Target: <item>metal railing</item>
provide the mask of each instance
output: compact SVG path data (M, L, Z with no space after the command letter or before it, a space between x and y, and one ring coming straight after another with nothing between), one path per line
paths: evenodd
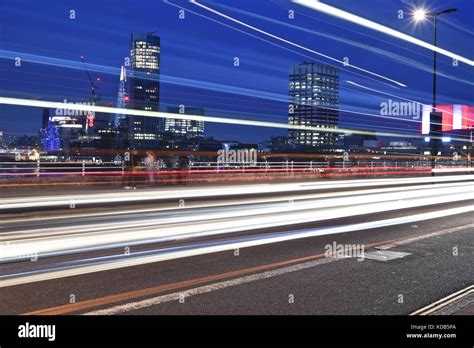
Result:
M384 161L380 160L340 161L330 161L259 161L255 163L244 162L236 163L212 162L200 162L190 161L184 167L176 164L166 166L162 161L155 162L151 167L142 162L134 171L143 172L150 172L166 174L175 171L186 171L192 174L206 173L245 172L255 171L266 172L312 172L316 173L335 172L355 172L362 171L369 172L380 171L407 172L432 170L430 160L418 161ZM32 161L0 162L0 179L16 177L78 176L123 176L129 171L123 162L94 162L90 161L66 162L39 161ZM464 169L472 168L473 161L462 160L438 161L436 168L440 170L447 169Z

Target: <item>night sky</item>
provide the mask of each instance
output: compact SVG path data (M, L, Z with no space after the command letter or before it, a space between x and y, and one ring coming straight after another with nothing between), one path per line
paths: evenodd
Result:
M288 75L292 65L306 61L330 62L318 56L275 40L226 20L181 0L169 0L186 9L185 20L179 19L179 8L157 0L105 0L95 1L73 0L0 0L0 96L60 101L86 101L90 93L89 83L79 58L83 54L93 75L101 77L99 84L103 102L115 104L118 90L120 67L129 50L131 32L155 32L161 39L161 109L182 104L206 109L206 114L286 123L288 108ZM393 97L363 90L347 83L347 80L388 93L430 104L431 100L433 55L430 51L388 36L300 6L285 0L201 0L204 4L235 18L291 41L338 59L349 58L352 64L406 84L408 88L396 88L366 74L354 74L355 70L341 66L341 108L340 126L344 128L392 131L413 133L421 127L411 119L388 120L379 116L381 102ZM411 3L434 11L457 6L458 12L441 17L438 30L439 46L468 58L474 59L474 0L324 0L329 4L432 43L433 27L429 21L415 24L410 15ZM438 98L440 103L474 104L474 68L461 63L455 68L450 57L439 56ZM36 134L41 125L41 109L0 106L0 129L12 134ZM274 135L286 134L285 130L206 124L206 135L227 139L257 142ZM397 19L398 9L406 11L404 20ZM290 8L296 11L294 20L287 19ZM23 59L20 67L15 66L15 56ZM240 58L240 67L234 67L234 57ZM75 10L76 19L69 19L70 10Z

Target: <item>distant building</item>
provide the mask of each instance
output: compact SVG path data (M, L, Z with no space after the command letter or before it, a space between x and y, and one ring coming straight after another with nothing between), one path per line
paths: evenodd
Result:
M382 148L382 147L386 146L386 142L382 141L384 140L375 139L373 140L364 140L363 143L363 148L378 149Z
M124 149L128 147L128 134L129 136L128 121L127 123L128 117L124 114L116 114L112 116L113 119L111 120L112 128L111 130L107 130L113 137L113 148L119 150ZM122 66L121 69L120 79L116 105L117 108L124 109L128 107L129 96L128 95L126 83L127 83L127 74L125 66Z
M185 139L202 139L204 136L204 122L195 120L186 120L170 118L167 118L163 120L164 125L163 130L165 134L170 137ZM169 107L166 112L171 113L204 116L205 112L203 108L196 108L180 106L181 107Z
M284 136L274 136L276 137L271 137L270 139L263 142L259 145L259 149L264 152L286 152L289 150L288 145L288 137Z
M294 66L290 74L289 83L289 125L326 128L337 128L339 123L339 69L332 66L320 63L304 63ZM290 129L288 135L290 145L300 146L323 147L337 145L340 136L334 132L328 132L322 131L318 132L301 129Z
M149 33L146 34L136 33L131 35L130 61L131 65L130 92L130 106L132 109L149 111L159 111L160 75L160 38ZM138 116L129 116L128 121L129 147L137 149L150 148L154 148L158 147L160 138L160 122L159 118Z
M20 135L22 136L9 136L6 140L6 144L8 147L15 148L26 149L37 148L39 144L39 140L38 136L24 135Z
M216 152L222 149L224 141L216 139L212 137L208 137L199 141L199 145L196 149L203 152Z
M48 127L49 123L50 110L48 108L44 108L43 110L42 117L42 129L44 129Z
M83 132L83 124L81 124L81 119L75 116L64 115L50 115L48 109L43 109L43 127L40 131L40 143L42 151L53 152L68 152L71 139L75 138Z
M376 140L376 136L375 135L363 134L357 134L351 133L349 134L345 134L343 138L344 148L348 149L351 148L363 148L364 146L364 141L371 141Z

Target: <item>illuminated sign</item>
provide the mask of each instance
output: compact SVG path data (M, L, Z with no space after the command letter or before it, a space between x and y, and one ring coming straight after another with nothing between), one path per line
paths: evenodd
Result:
M86 120L87 124L87 128L92 128L94 127L94 123L95 117L94 115L87 115Z
M452 105L438 105L437 107L438 111L442 113L442 131L446 132L454 130L468 130L474 126L474 106L470 106L457 104ZM422 134L430 134L430 118L431 106L424 105L422 115Z

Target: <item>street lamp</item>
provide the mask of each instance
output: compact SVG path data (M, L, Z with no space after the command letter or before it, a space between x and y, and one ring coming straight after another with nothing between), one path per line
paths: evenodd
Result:
M413 14L415 21L420 22L418 21L422 21L426 19L427 13L424 9L418 9L414 11Z
M468 143L467 150L468 157L469 167L472 167L473 149L474 126L470 126L469 130L470 134L470 139L468 139Z
M433 17L434 27L434 46L437 47L437 26L438 16L449 13L455 12L459 9L452 8L448 9L438 12L429 12L422 8L414 11L413 14L415 21L420 22L424 20L429 17ZM433 76L433 91L432 112L430 116L430 124L433 124L433 117L436 112L436 103L437 81L437 52L435 49L434 53ZM431 147L432 149L432 156L431 167L434 168L435 166L435 156L437 156L438 150L438 145L439 139L432 139ZM430 130L434 128L431 125ZM442 120L439 122L442 123ZM434 175L434 172L431 173Z

